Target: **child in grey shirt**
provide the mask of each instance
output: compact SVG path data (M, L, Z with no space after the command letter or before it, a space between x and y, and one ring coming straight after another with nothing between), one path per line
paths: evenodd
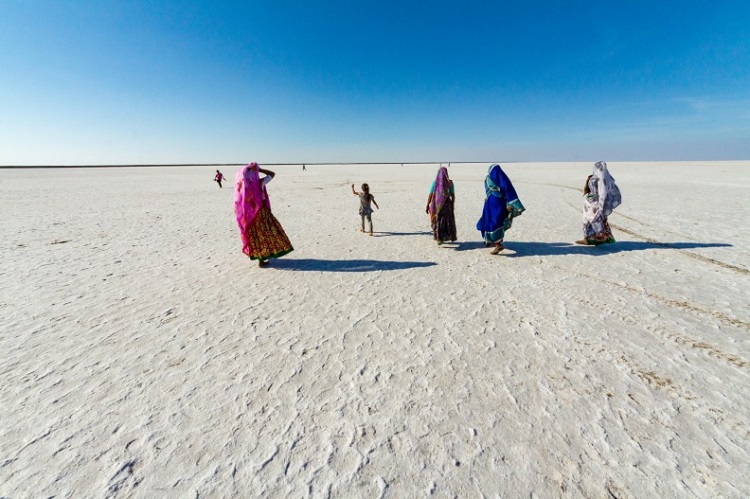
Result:
M354 184L351 185L353 194L359 197L360 203L359 213L361 217L361 232L365 232L365 218L369 223L369 235L373 236L373 229L372 225L371 214L373 211L371 207L371 202L378 210L379 207L373 196L369 191L369 186L367 183L363 183L361 187L363 192L357 192L355 189Z

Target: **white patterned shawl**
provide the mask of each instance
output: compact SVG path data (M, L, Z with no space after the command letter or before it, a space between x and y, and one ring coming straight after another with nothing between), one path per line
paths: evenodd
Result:
M603 228L604 221L622 201L620 191L614 179L609 172L605 161L599 161L594 166L593 174L589 180L589 186L590 192L584 196L583 219L584 225L590 224L593 228L593 232L600 232Z

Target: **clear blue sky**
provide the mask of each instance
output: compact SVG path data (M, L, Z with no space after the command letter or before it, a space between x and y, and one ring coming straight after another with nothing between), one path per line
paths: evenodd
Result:
M138 163L389 161L542 161L750 159L750 1L633 0L563 1L248 1L0 0L0 165Z

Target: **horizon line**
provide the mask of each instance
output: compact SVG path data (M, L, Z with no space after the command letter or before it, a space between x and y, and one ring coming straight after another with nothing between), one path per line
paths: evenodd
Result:
M257 162L262 166L331 166L354 165L437 165L470 164L548 163L580 163L593 162L589 160L532 161L531 161L509 160L505 161L430 161L420 162L416 161L402 162ZM209 166L216 167L245 166L247 162L239 163L154 163L132 164L127 163L119 164L66 165L0 165L0 169L30 169L53 168L62 169L85 168L124 168L133 167L137 168L150 167L183 167L194 166L205 167ZM707 159L697 159L695 160L637 160L633 161L623 160L608 161L612 163L620 163L624 162L631 163L666 162L677 163L704 162L741 162L750 161L750 159L713 160Z
M418 162L411 161L409 162L256 162L262 166L329 166L352 165L421 165L425 164L429 165L436 164L466 164L487 163L491 164L500 163L518 163L518 161L444 161L440 162L436 161ZM198 166L244 166L251 163L244 162L242 163L176 163L154 164L107 164L85 165L0 165L0 169L48 168L107 168L130 167L175 167Z

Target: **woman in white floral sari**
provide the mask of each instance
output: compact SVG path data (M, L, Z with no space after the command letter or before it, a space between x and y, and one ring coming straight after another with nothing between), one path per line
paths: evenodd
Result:
M593 174L588 177L584 189L583 224L583 239L576 241L577 244L586 245L596 245L616 242L607 219L614 209L621 204L621 193L609 171L605 162L601 161L595 164Z

